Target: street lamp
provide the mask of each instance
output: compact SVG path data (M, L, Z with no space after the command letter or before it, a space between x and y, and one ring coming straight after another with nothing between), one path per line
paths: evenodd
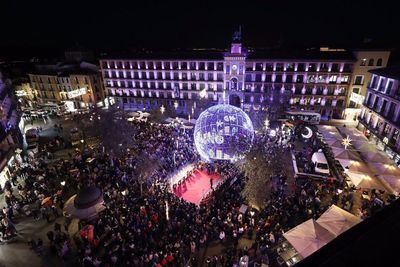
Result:
M163 104L160 108L161 115L162 114L164 114L165 110L165 108Z
M267 130L268 129L270 125L270 122L268 118L266 120L265 118L264 125Z
M178 101L175 101L174 103L174 107L176 110L179 106Z

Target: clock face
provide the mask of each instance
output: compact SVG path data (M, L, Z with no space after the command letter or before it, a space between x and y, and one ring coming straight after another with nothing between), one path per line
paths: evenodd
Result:
M218 144L222 144L224 141L224 137L220 135L217 135L215 138L215 142Z
M237 65L232 65L232 70L237 70Z

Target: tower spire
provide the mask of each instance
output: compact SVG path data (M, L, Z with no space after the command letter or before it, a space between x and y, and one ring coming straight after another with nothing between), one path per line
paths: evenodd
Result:
M233 37L233 41L236 42L241 42L241 37L242 39L241 33L242 35L241 30L241 25L239 25L239 29L238 30L234 32Z

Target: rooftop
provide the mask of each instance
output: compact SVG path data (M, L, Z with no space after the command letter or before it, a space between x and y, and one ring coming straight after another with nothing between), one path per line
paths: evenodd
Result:
M281 59L302 60L318 60L351 61L355 61L356 59L350 51L320 51L319 49L303 50L282 50L274 49L256 50L247 53L247 51L244 47L242 51L246 51L248 59L266 59L277 60ZM147 51L142 51L138 52L113 54L102 56L101 59L163 59L168 60L181 59L222 60L229 50L213 49L193 49L191 50L157 51L159 52Z
M377 75L398 80L400 80L400 66L392 66L390 67L380 68L371 70L368 72L370 72Z
M113 53L109 55L102 56L101 59L159 59L163 59L167 60L168 59L172 60L183 59L191 59L214 60L223 60L223 52L225 51L214 49L195 49L191 50L161 51L156 52L154 51L143 51L128 53L130 52L118 53Z
M97 68L95 65L89 63L83 62L79 64L66 64L61 62L61 63L56 64L52 65L36 65L34 70L30 71L29 74L45 75L56 76L61 76L78 75L83 75L94 74L98 73Z
M398 251L398 244L400 237L400 198L390 205L385 207L371 217L366 219L342 234L314 253L297 264L296 267L309 266L400 266L400 259L397 255Z
M352 53L348 51L322 51L315 49L298 50L294 49L286 50L272 49L270 50L257 50L249 54L248 59L283 59L288 60L286 59L297 60L327 60L348 61L354 61L356 60Z

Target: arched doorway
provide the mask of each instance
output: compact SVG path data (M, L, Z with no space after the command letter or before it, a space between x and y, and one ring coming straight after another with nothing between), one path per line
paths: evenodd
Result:
M235 94L231 94L229 97L229 104L240 108L241 106L241 100L239 96Z

